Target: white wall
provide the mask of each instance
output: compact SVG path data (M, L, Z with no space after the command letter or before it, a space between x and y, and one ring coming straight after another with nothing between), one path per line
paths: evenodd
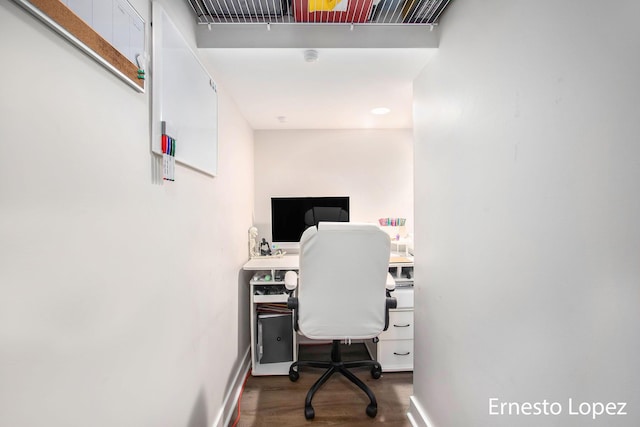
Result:
M253 220L253 133L222 88L220 95L219 174L215 179L178 165L175 183L154 184L152 179L149 128L149 93L140 95L12 2L0 3L0 50L4 54L0 73L0 293L0 426L77 426L211 426L222 413L222 400L249 345L246 285L239 271L247 257L246 233ZM186 4L166 1L166 7L193 42L193 18ZM139 0L132 3L149 23L151 2Z
M628 426L640 424L640 371L637 364L640 351L640 264L637 257L640 252L640 115L638 107L640 64L638 52L640 4L627 0L608 5L594 0L551 1L455 0L445 14L439 52L415 82L416 332L415 406L423 408L433 427L504 426ZM558 402L563 406L560 416L489 415L489 401L493 396L503 402ZM573 398L574 408L581 402L627 402L627 415L592 417L569 414L568 400Z
M275 131L264 130L255 132L255 222L261 237L271 238L271 214L270 199L274 196L350 196L350 221L375 222L382 217L407 217L407 231L413 230L413 137L410 129L393 130L297 130Z

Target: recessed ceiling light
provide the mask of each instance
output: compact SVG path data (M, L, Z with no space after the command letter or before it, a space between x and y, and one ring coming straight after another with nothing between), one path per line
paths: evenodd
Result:
M287 117L285 116L278 116L277 118L280 123L285 123L287 121Z
M318 62L319 59L317 50L309 49L304 51L304 57L305 61L311 63Z
M383 115L387 114L391 111L389 108L385 107L378 107L371 110L371 113L377 115Z

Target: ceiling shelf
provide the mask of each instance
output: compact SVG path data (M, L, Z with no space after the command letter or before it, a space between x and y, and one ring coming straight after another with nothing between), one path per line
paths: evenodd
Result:
M450 0L187 0L196 15L198 24L311 24L324 25L328 24L359 25L436 25L438 19Z

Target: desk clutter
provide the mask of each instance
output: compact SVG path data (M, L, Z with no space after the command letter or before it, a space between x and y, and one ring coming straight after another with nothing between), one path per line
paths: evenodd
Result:
M274 281L277 282L283 282L286 271L276 270L272 274L269 272L257 272L252 278L253 281L266 282Z
M262 286L254 290L254 295L287 295L288 293L284 285L268 285L266 286Z
M250 259L262 257L264 258L271 257L280 258L284 256L286 252L279 249L273 252L269 243L263 237L259 242L258 234L258 230L255 226L251 226L248 231L249 255Z
M406 218L395 218L388 217L384 218L381 218L377 221L379 221L379 225L384 226L405 226L406 222Z
M292 293L285 288L284 280L285 270L274 270L272 271L259 271L254 274L250 282L252 285L252 297L255 303L261 303L257 310L267 309L269 313L274 313L275 308L280 307L275 311L278 313L287 313L291 311L286 308L286 303L288 298ZM278 303L282 304L282 307L278 306Z
M258 306L255 313L259 316L264 315L284 314L286 315L291 313L291 312L284 303L265 303Z
M403 266L389 266L389 272L396 281L396 286L405 286L408 284L412 286L413 284L413 262L409 259L405 257L395 257L390 259L390 262L401 263L408 264Z

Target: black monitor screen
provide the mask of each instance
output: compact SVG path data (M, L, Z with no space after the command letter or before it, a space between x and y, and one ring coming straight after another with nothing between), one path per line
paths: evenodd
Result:
M273 197L271 202L272 238L273 242L299 242L301 235L309 226L316 225L321 221L342 222L349 222L349 197Z

